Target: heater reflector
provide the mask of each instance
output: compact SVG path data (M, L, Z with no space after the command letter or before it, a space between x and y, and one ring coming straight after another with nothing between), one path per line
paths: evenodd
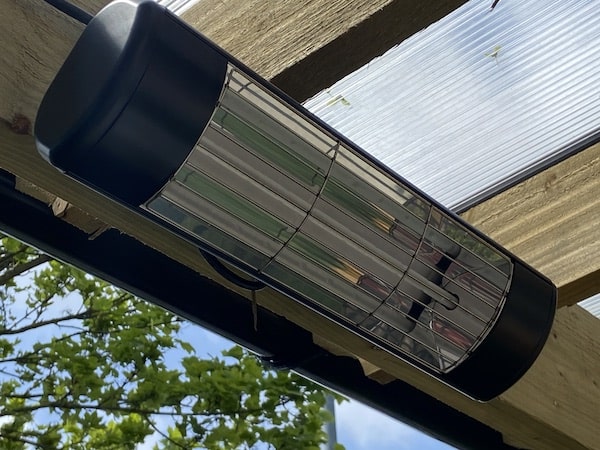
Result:
M383 173L366 158L295 112L248 76L229 63L224 88L208 125L184 163L165 186L144 207L214 249L306 299L308 305L335 316L395 351L406 353L437 372L448 372L468 356L486 336L502 309L511 282L512 264L510 260L420 195Z

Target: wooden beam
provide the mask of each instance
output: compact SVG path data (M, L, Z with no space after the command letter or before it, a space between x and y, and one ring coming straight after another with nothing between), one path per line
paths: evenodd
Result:
M600 144L596 144L466 212L462 217L550 278L559 288L559 306L571 305L600 291L600 175Z
M55 9L43 1L37 0L0 0L0 30L2 30L2 49L0 53L0 118L10 121L19 116L34 120L39 104L49 84L83 30L84 26ZM72 2L93 14L110 2L105 0L76 0Z
M77 207L29 182L17 177L15 185L15 189L47 204L52 210L55 216L83 231L88 234L89 239L94 239L109 228L109 226Z
M559 310L551 338L535 364L519 383L500 398L486 404L474 402L401 361L367 343L359 337L321 317L299 304L271 290L264 290L257 295L257 301L268 309L297 323L323 340L335 343L344 351L355 355L395 377L403 379L433 396L502 432L506 440L521 448L570 449L600 449L595 430L600 403L600 395L597 369L600 358L600 321L578 307L563 308ZM162 229L146 218L136 214L64 176L41 159L37 153L31 136L15 134L8 125L0 123L0 167L23 178L81 208L92 216L126 233L243 295L248 295L219 277L199 255L196 247Z

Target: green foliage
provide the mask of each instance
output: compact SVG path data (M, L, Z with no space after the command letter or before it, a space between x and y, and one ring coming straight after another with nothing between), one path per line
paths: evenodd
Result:
M151 435L155 442L154 449L242 449L263 448L286 449L317 449L326 438L321 425L331 418L324 408L326 391L291 372L265 370L257 358L236 346L217 357L198 359L192 345L179 339L181 320L166 311L70 267L59 263L12 239L0 236L0 448L8 450L37 449L109 450L135 449ZM175 367L167 365L165 355L174 350L185 355Z

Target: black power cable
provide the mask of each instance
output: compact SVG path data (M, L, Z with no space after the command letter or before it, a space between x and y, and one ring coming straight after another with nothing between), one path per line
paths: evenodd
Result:
M214 270L226 279L231 282L242 288L253 291L260 290L266 286L263 282L256 280L249 280L240 276L226 267L218 258L207 252L201 249L200 252L205 259Z
M93 17L91 14L66 0L44 0L44 1L58 10L69 16L75 20L85 25L86 25L91 21Z

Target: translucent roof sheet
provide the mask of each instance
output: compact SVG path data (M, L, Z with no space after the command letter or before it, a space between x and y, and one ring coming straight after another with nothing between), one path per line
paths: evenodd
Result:
M306 102L307 107L339 131L446 206L461 210L596 140L600 129L600 59L596 56L600 45L600 8L595 0L501 0L494 10L489 9L492 1L472 0L451 14Z
M184 13L188 9L192 6L201 0L154 0L167 8L175 14L180 15Z
M590 298L579 303L580 306L586 309L592 314L595 316L600 318L600 294L599 294Z

